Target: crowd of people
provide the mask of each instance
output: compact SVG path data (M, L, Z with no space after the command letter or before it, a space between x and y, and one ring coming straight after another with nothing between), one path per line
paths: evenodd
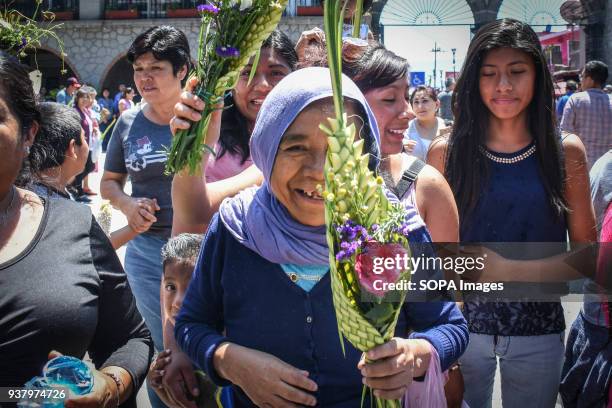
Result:
M103 88L99 98L95 88L85 84L81 84L77 78L71 76L66 82L64 87L58 91L54 100L59 104L65 105L75 109L79 113L85 133L85 137L91 152L84 170L76 177L68 188L69 195L76 201L84 203L92 203L91 196L97 196L98 192L90 188L88 175L99 168L97 163L101 153L106 152L115 123L124 111L134 108L136 104L134 100L136 93L133 88L120 84L113 99L108 88ZM37 99L43 102L50 100L41 100L41 93Z
M609 68L597 60L585 64L579 84L567 84L570 94L555 102L552 78L536 33L525 23L505 18L482 27L471 41L461 74L440 93L429 87L409 88L409 62L373 40L346 39L343 44L343 94L348 115L371 158L369 164L404 207L411 243L488 243L477 249L487 255L487 268L463 278L478 282L536 283L543 288L585 277L583 309L568 329L559 293L544 301L528 296L506 302L467 292L460 303L443 292L426 302L406 300L393 339L363 355L348 343L341 350L331 293L323 200L316 187L322 183L328 139L317 125L333 114L332 86L321 47L325 47L324 33L311 31L297 47L278 29L263 43L256 68L252 61L241 71L237 85L212 115L205 141L217 154L204 153L199 173L165 173L166 151L177 131L200 119L205 102L193 93L197 80L188 80L192 65L186 34L171 26L153 26L134 39L126 56L134 68L134 89L123 85L114 99L106 88L97 101L95 90L70 77L55 102L38 103L24 66L0 53L0 152L5 159L0 165L0 382L1 387L23 386L56 353L92 359L96 382L91 394L67 401L69 407L136 406L136 393L145 380L152 407L209 407L290 406L356 407L371 396L361 394L364 383L380 398L398 399L436 367L447 374L444 392L448 407L491 407L496 369L500 372L503 407L555 407L559 393L565 407L608 407L612 402L612 310L606 289L610 289L612 225L612 96L604 92ZM121 236L106 236L85 204L94 192L86 177L94 168L104 145L106 154L99 194L125 215L128 225ZM412 280L430 280L439 273L418 269ZM114 249L127 242L123 266ZM135 89L143 102L134 106Z

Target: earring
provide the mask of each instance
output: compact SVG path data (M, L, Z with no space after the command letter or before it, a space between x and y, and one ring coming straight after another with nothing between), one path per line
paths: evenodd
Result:
M26 156L30 154L30 146L26 145L24 148L24 150L26 154Z

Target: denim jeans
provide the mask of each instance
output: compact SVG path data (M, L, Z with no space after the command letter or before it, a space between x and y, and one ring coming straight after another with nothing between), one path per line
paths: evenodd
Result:
M564 352L564 333L534 336L499 336L470 333L470 340L466 351L460 360L465 386L464 399L471 408L492 408L492 395L498 359L500 367L502 400L504 408L554 408L556 404Z
M129 283L137 303L137 307L151 333L155 347L158 352L164 349L161 320L160 291L162 271L161 248L167 242L163 238L145 233L136 237L127 244L124 264ZM148 385L147 389L152 408L164 408L165 405Z

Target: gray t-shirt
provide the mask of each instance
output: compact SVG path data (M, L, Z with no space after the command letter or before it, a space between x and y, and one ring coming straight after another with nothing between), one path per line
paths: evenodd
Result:
M595 211L598 237L599 237L605 212L612 199L612 150L608 150L605 154L596 161L590 172L591 196ZM593 324L606 327L606 323L605 314L601 307L601 298L598 293L602 290L591 280L586 280L584 287L585 296L584 294L583 314L586 320Z
M157 222L152 225L148 232L166 238L170 236L173 216L171 196L171 189L172 177L164 174L167 157L167 150L170 146L172 137L169 125L158 125L146 118L142 110L137 107L122 113L114 129L108 146L105 164L105 170L118 173L128 174L132 184L132 197L156 198L160 209L156 214Z

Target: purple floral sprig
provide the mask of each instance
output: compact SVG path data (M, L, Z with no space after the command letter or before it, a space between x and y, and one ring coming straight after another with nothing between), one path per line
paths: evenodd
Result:
M392 206L387 215L387 219L378 225L376 229L372 229L373 240L379 242L385 242L389 243L393 242L400 243L407 243L412 227L402 206Z
M411 231L410 224L407 222L403 222L403 223L393 229L393 231L405 237L407 239Z
M236 58L240 56L240 52L237 48L229 46L222 46L216 47L215 51L218 56L222 58Z
M197 7L197 11L202 15L205 16L211 16L211 17L216 15L219 13L220 9L214 5L210 4L202 4Z
M372 239L367 229L363 226L355 223L351 220L347 220L344 224L336 226L336 230L339 235L340 243L340 250L336 255L336 261L350 260L359 248L360 250L366 242ZM378 227L375 223L372 227L372 232L377 231Z
M344 261L350 261L359 249L363 249L365 245L368 241L388 242L394 242L398 239L401 241L408 238L411 231L411 227L403 214L402 221L395 219L395 222L381 226L375 223L371 226L370 231L365 227L356 223L351 220L347 220L344 224L338 225L335 227L340 243L340 250L336 255L336 260L341 262ZM394 239L391 237L395 234L400 235Z
M18 46L16 51L19 52L20 52L24 49L25 49L28 44L27 40L26 38L22 36L21 39L21 44Z

